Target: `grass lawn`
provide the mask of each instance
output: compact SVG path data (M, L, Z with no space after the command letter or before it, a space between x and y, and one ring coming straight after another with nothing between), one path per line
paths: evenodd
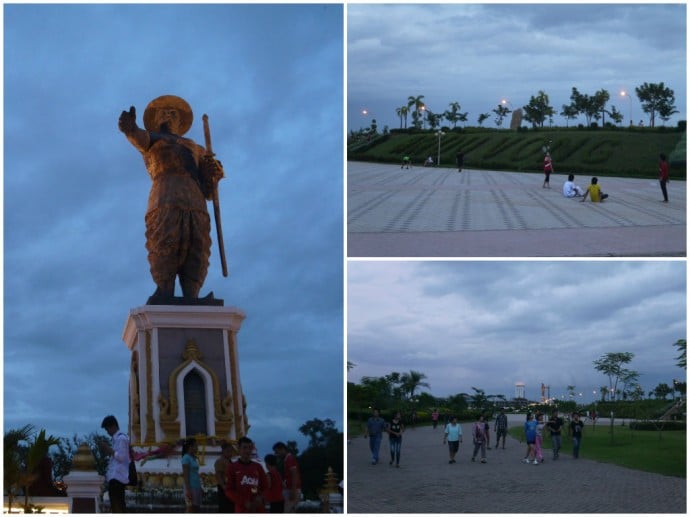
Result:
M686 474L686 431L663 431L660 440L658 431L630 431L629 427L613 426L613 440L608 426L598 426L594 428L590 425L585 428L580 449L580 457L614 464L638 470L685 478ZM572 442L568 434L563 434L561 453L572 454ZM545 459L551 456L551 440L548 432L545 432L543 447ZM509 435L524 442L524 432L521 426L509 428Z

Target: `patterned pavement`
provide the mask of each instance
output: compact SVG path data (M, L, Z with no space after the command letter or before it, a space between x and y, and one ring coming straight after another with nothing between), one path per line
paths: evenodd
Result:
M470 424L463 424L464 441L456 458L457 464L448 464L448 447L442 444L443 428L421 427L407 430L403 436L400 468L389 467L388 438L382 440L380 464L371 465L367 439L361 437L353 438L347 445L347 476L346 495L347 513L686 513L686 479L633 470L587 459L587 428L584 433L580 460L562 453L558 461L551 461L551 450L545 450L545 462L538 465L528 465L521 462L526 446L508 436L505 449L487 450L487 463L470 462L473 449L470 436ZM606 425L604 418L597 426ZM493 433L491 446L495 446Z
M415 167L402 170L398 165L348 162L347 184L348 256L449 256L686 256L686 185L684 181L672 181L669 186L670 203L663 203L658 182L653 180L600 177L601 190L611 195L606 202L599 204L564 198L560 192L566 175L554 174L551 178L551 189L542 189L542 174L465 170L459 174L456 169ZM590 176L579 175L574 182L582 187L589 185Z

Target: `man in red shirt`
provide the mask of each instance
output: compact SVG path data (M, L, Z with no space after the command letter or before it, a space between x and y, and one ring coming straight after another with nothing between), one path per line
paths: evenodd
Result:
M660 186L664 197L664 202L668 202L667 184L669 180L669 166L665 154L660 154L659 175Z
M268 487L266 475L262 466L251 459L254 448L254 442L246 436L238 439L239 457L238 461L231 463L227 468L225 494L235 504L235 513L265 513L265 504L263 496Z
M301 497L301 482L298 464L296 459L293 454L289 452L285 443L278 442L273 446L273 450L276 455L282 458L283 462L283 473L285 508L285 513L294 513Z

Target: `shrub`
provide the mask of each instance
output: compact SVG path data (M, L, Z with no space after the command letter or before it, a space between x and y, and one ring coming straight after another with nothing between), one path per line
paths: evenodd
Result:
M630 422L629 427L631 430L646 431L658 431L660 427L664 431L686 431L686 421L666 421L658 424L652 421L639 421L637 422Z

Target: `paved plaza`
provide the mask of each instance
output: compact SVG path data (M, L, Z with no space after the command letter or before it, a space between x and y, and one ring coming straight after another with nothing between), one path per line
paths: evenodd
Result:
M592 203L563 197L561 192L567 173L551 175L551 189L542 189L543 174L487 171L416 167L401 169L399 165L347 162L347 224L349 257L515 257L686 256L686 181L671 181L669 185L670 203L663 203L658 180L599 177L600 189L611 196L603 203ZM584 188L590 183L591 175L576 175L575 183Z
M360 436L351 440L347 447L347 475L346 496L348 513L624 513L686 513L686 479L638 471L587 459L587 428L584 433L580 460L562 453L557 461L551 460L551 450L545 450L545 462L538 465L521 463L526 445L508 436L505 449L487 450L487 464L470 461L473 449L470 432L471 424L462 424L464 439L454 464L448 464L448 448L443 443L443 428L421 427L406 430L403 437L400 469L389 466L388 437L383 438L379 465L371 465L368 440ZM597 424L597 431L605 432L606 418ZM495 445L493 431L491 446Z

